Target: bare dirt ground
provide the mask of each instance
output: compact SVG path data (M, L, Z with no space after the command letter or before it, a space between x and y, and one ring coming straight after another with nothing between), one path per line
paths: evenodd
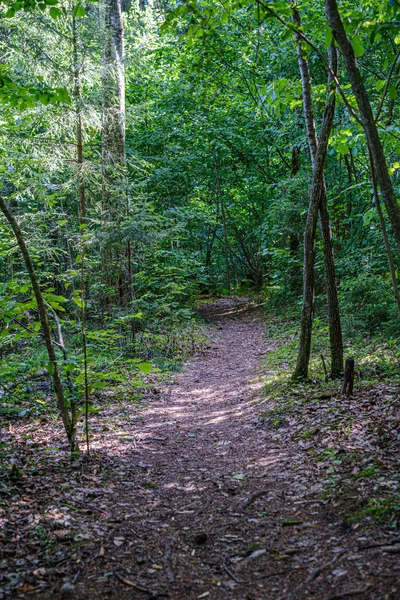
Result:
M369 533L347 524L329 500L321 499L322 482L307 460L307 453L294 448L288 437L272 431L260 422L261 364L268 347L261 312L249 302L223 299L202 310L208 324L209 347L189 361L170 387L133 414L126 413L119 429L98 424L94 445L98 450L90 460L70 467L66 458L48 456L38 463L35 484L29 476L15 482L1 516L4 550L1 564L6 574L0 582L0 597L77 598L144 598L166 596L174 600L209 599L256 600L312 598L318 600L355 597L365 600L400 599L399 534L369 528ZM42 547L37 540L37 528L44 530Z

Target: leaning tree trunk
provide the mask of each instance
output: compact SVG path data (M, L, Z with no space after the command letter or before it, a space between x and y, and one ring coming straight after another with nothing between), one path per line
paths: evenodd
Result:
M391 248L384 218L381 207L375 173L374 172L374 163L370 152L369 150L370 174L372 187L374 200L377 211L381 231L384 242L388 260L389 268L391 276L393 292L398 311L400 312L400 296L397 281L396 269Z
M44 338L49 361L49 372L52 376L53 382L59 410L72 452L78 452L79 448L76 438L76 412L73 406L73 418L71 419L65 397L62 382L59 372L57 359L51 334L47 311L38 280L23 234L15 218L10 211L4 200L0 198L0 209L11 226L24 260L30 279L37 305Z
M383 149L367 92L359 69L353 48L347 36L339 13L336 0L325 0L325 11L327 20L336 41L343 56L347 72L358 107L363 128L374 165L376 179L381 191L381 195L386 207L396 241L400 248L400 209L397 203L389 173Z
M310 194L310 200L304 236L303 295L300 336L296 368L293 376L297 379L307 379L311 347L312 324L314 308L314 274L315 252L315 239L318 215L323 190L325 158L335 110L335 85L333 75L337 58L336 51L332 44L329 49L329 60L332 67L328 77L328 88L325 108L320 131L319 142L316 149L313 167L313 173Z
M331 356L331 376L336 377L341 376L343 369L343 345L335 266L334 255L327 199L325 178L323 177L319 207L323 245L326 282L326 287ZM302 42L299 35L295 33L297 44L297 50L299 69L301 77L304 115L307 139L313 168L315 164L318 142L312 98L311 79L308 60L301 47ZM336 52L332 50L332 61L331 68L336 74L337 68L337 57ZM301 28L300 14L296 8L293 12L293 21Z

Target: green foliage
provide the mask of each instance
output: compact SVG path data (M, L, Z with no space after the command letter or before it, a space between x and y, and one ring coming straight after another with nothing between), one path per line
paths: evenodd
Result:
M70 5L52 0L3 1L0 18L4 63L0 69L0 141L2 192L22 228L48 306L55 341L58 335L53 310L60 320L69 354L67 361L57 347L64 384L71 376L81 403L83 372L81 317L85 311L90 392L94 397L110 386L140 386L159 369L176 370L185 358L202 345L203 338L192 308L197 294L262 289L271 311L289 321L286 343L271 353L270 389L285 388L295 358L302 286L303 237L312 169L305 137L301 93L290 5L282 0L269 3L229 0L222 5L210 1L180 2L164 11L152 5L141 11L135 1L125 24L126 128L126 169L111 168L114 183L110 194L118 207L111 219L104 201L102 151L102 107L103 27L98 10L81 2ZM399 324L392 296L384 247L370 188L367 152L362 128L339 97L326 166L326 182L348 352L355 350L368 380L391 373L396 362ZM344 19L375 114L380 106L378 122L396 192L400 187L399 104L396 60L398 6L364 1L360 5L350 1ZM27 394L24 379L34 378L48 364L41 347L42 332L25 269L7 224L0 219L0 350L8 365L2 366L7 398ZM322 245L319 232L316 245L316 330L311 376L321 375L320 353L328 352ZM320 5L306 1L299 5L304 33L324 57L333 37ZM320 127L327 77L321 56L304 43L312 74L316 124ZM76 167L76 110L82 118L84 163L78 174ZM379 338L376 352L357 337L376 335L384 326L390 357L385 361L386 344ZM338 77L348 105L356 106L342 63ZM78 219L78 181L86 190L86 223ZM77 54L80 98L71 79ZM132 360L129 375L123 365Z
M356 330L365 331L371 333L381 330L390 324L390 328L396 330L400 324L399 318L393 300L393 294L390 288L390 282L377 275L362 273L357 277L347 280L341 288L341 297L343 309L345 310L346 318L350 326Z

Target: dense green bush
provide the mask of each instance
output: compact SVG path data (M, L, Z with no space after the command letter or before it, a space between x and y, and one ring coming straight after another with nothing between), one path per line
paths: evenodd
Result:
M363 330L369 333L373 333L384 327L396 328L397 314L392 292L390 282L380 276L366 273L362 273L357 277L343 281L341 287L341 303L345 316L345 320L350 327Z

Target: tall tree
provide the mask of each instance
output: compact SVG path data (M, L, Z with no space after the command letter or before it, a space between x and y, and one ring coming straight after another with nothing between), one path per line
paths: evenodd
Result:
M329 49L329 57L330 71L328 77L328 84L325 108L317 147L314 156L312 181L310 191L310 198L304 237L303 289L303 295L299 346L294 378L303 379L308 376L308 371L311 348L311 338L314 307L314 289L315 239L319 208L321 203L321 194L324 187L324 167L329 138L332 126L335 108L335 74L337 70L337 56L335 48L332 43ZM313 107L305 103L305 111ZM306 115L306 120L310 119Z
M396 241L400 248L400 210L395 196L391 179L389 173L386 159L366 87L359 69L353 47L346 33L338 8L336 0L325 0L325 12L328 23L343 56L347 72L358 107L363 128L374 165L374 170L377 183L380 187L382 198L386 207Z
M49 373L52 377L54 389L57 400L58 407L72 452L79 452L79 446L76 438L77 416L77 409L75 399L72 395L69 401L69 407L64 393L64 389L60 373L60 369L51 332L51 327L49 322L48 313L37 275L22 231L16 219L10 210L4 199L0 197L0 210L10 225L24 260L26 268L28 272L36 303L44 339L49 361L48 369Z
M126 162L125 115L125 78L124 55L124 33L122 15L122 0L105 0L105 31L102 80L103 84L103 91L102 158L104 173L103 193L104 209L112 211L113 207L109 205L112 201L110 189L113 182L118 181Z
M343 349L342 332L337 289L334 253L327 199L327 194L325 177L323 174L321 186L319 209L323 242L326 283L331 356L331 376L336 377L343 373ZM313 170L316 166L316 159L319 142L316 127L312 97L311 78L308 59L302 47L302 41L298 33L295 33L299 68L301 79L304 116L307 139ZM300 13L295 9L293 13L293 21L301 28ZM332 65L336 71L337 58L332 56ZM311 336L311 329L307 329L307 334ZM306 344L305 348L310 348L310 344ZM331 50L334 54L337 50Z

